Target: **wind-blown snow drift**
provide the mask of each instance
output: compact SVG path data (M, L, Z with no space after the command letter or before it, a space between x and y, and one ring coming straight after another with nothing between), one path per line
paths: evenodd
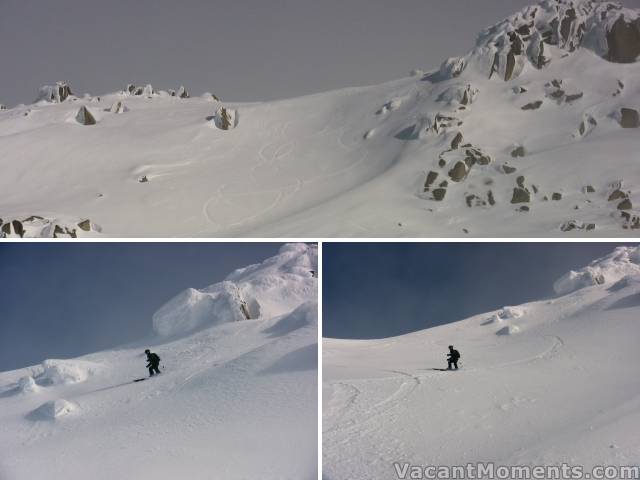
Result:
M640 275L640 247L618 247L613 253L600 259L595 260L589 265L577 271L570 271L554 283L554 289L557 294L562 295L587 287L595 285L610 284L618 281L627 276L634 276Z
M189 288L172 299L153 315L154 330L161 336L185 334L199 327L217 324L251 319L270 318L281 315L308 299L315 298L317 262L317 247L303 244L290 244L282 247L278 255L260 264L250 266L234 272L224 281L200 290Z
M209 298L191 303L186 301L158 324L172 337L156 335L135 343L73 359L47 361L40 365L0 374L0 478L9 480L60 479L73 480L152 479L204 478L286 480L311 480L317 478L317 310L317 278L309 271L317 269L317 245L292 244L284 246L277 255L261 263L232 272L225 282L177 296L181 298ZM134 384L133 379L147 377L145 349L150 348L162 358L162 375ZM236 289L260 302L259 314L247 303L247 310L256 313L255 318L237 320L242 304L235 301ZM194 323L182 320L183 313Z

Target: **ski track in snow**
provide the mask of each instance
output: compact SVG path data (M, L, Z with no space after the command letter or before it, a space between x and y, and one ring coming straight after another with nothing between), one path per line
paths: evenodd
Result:
M402 407L413 393L417 391L426 380L439 378L444 372L418 375L397 369L372 369L379 372L393 373L395 377L372 380L329 382L332 390L329 411L323 415L330 420L331 425L323 430L323 436L328 446L326 455L335 448L353 441L354 436L371 435L379 431L384 431L384 425L393 422L394 416L406 416L409 412L402 412ZM544 336L552 340L552 345L540 353L528 358L486 367L463 368L455 374L470 372L488 371L533 363L543 360L548 360L556 356L564 345L563 339L558 336ZM370 390L375 391L380 388L379 383L386 384L391 381L395 381L398 377L402 378L401 384L389 395L383 399L371 405L365 405L365 393ZM399 442L396 447L398 453L403 452ZM441 445L440 449L445 450L449 448L445 445Z

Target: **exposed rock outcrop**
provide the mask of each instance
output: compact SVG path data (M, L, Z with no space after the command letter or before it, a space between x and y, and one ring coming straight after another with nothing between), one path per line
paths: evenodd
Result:
M49 85L41 87L38 94L37 101L45 101L53 103L60 103L64 101L69 97L73 95L69 85L65 82L57 82L54 86Z
M184 86L180 86L177 92L177 95L178 97L183 99L191 97L190 96L190 95Z
M640 55L640 18L632 19L621 14L616 21L612 24L606 34L606 42L608 50L604 57L609 61L619 63L632 63L636 61Z
M564 232L568 232L578 230L591 231L595 230L596 226L594 223L581 223L575 220L571 220L561 225L560 229Z
M617 2L601 0L545 0L525 8L481 33L473 51L464 57L448 59L441 65L437 78L449 79L461 76L465 69L473 65L490 78L499 78L504 81L509 81L519 76L527 65L539 70L580 48L587 48L608 61L619 63L633 63L640 57L640 17L636 11L624 8Z
M87 106L82 106L78 111L75 118L78 123L86 126L91 125L95 125L96 121L94 117L91 113L86 107Z
M216 127L222 130L229 130L238 126L239 118L237 110L226 108L221 106L215 113L213 120Z
M120 114L124 113L128 111L128 109L122 101L117 101L108 109L106 110L110 112L110 113L119 114Z
M620 112L620 117L619 124L624 128L640 128L640 117L638 111L634 109L626 108L622 108Z

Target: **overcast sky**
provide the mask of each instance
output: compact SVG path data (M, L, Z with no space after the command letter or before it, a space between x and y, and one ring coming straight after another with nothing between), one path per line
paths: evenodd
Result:
M246 101L286 98L344 87L379 83L405 76L412 68L435 68L448 56L464 54L471 49L480 30L513 13L534 0L170 0L55 0L0 0L0 104L32 103L40 86L62 80L70 81L74 93L104 94L122 89L128 83L150 83L159 88L176 88L182 83L196 95L209 91L227 100ZM626 5L640 8L640 0L624 0Z
M589 262L612 252L617 244L595 243L516 243L458 244L400 243L390 244L324 243L323 251L323 336L338 338L381 338L398 335L463 319L473 315L554 295L553 282L566 272L586 266Z
M235 269L258 263L277 253L281 244L263 243L48 243L0 243L0 276L2 283L0 290L0 372L36 364L47 358L68 358L141 339L152 332L152 314L167 301L187 287L201 288L220 281Z

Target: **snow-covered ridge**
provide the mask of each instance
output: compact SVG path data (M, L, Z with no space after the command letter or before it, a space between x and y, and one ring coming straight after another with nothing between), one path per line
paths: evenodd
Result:
M473 51L465 57L446 60L441 69L441 73L450 78L458 77L467 65L472 64L490 78L495 74L505 81L517 78L528 65L541 70L553 61L581 48L589 49L606 60L617 63L633 63L640 57L640 16L637 11L623 7L619 2L595 0L543 0L539 4L530 6L482 32Z
M195 98L182 89L175 92L130 85L122 91L100 96L74 96L66 83L45 88L45 100L0 112L0 191L0 237L56 236L211 237L292 237L559 236L630 236L640 228L640 174L635 160L640 143L640 14L615 2L543 0L486 29L467 55L446 60L441 68L377 86L347 89L276 102L222 104L211 93Z
M32 480L46 474L46 478L111 480L150 477L160 480L183 478L204 478L288 480L314 480L317 475L317 322L317 245L291 244L282 247L279 253L261 263L234 271L226 280L201 290L189 289L160 310L164 315L153 323L162 331L133 343L71 359L49 359L38 365L0 373L0 478L15 480ZM161 357L161 374L149 379L144 351L149 348ZM243 307L253 319L245 320ZM246 302L250 295L259 305Z
M572 464L583 466L586 473L594 465L637 465L640 411L640 351L637 347L640 307L639 248L621 248L579 270L591 279L603 275L602 287L582 288L590 283L576 281L563 295L483 313L455 322L395 337L372 340L323 339L323 469L328 479L388 478L393 463L416 465L462 465L481 462L503 465L560 465L570 459ZM453 345L461 354L461 370L447 372L447 345ZM423 478L424 470L416 469L415 478Z
M600 259L595 260L588 265L577 271L570 271L555 282L554 287L555 292L559 295L564 295L586 287L597 285L610 285L623 280L628 277L634 277L640 275L640 247L618 247L610 254Z
M313 301L317 294L317 245L295 244L288 244L280 248L279 254L261 263L237 270L229 275L225 281L212 285L200 290L190 288L180 293L160 308L153 316L153 325L155 332L162 336L182 335L204 326L244 320L276 317L291 312L305 302Z

